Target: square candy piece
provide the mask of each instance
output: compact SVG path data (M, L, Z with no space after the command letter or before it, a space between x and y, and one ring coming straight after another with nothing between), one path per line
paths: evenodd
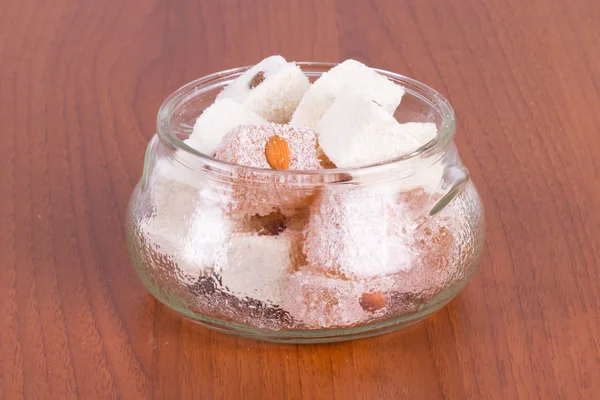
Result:
M314 130L306 128L271 123L260 125L247 125L239 126L227 133L215 151L215 158L237 165L258 168L269 169L273 168L267 156L267 148L274 138L279 138L287 149L288 167L279 169L300 170L313 170L322 169L317 151L317 138Z
M375 101L389 114L393 114L405 92L403 87L394 83L365 65L355 60L347 60L340 64L321 76L310 88L305 94L291 120L292 125L315 128L323 115L343 89L346 84L351 84L363 91L368 99Z
M225 256L217 264L217 270L221 277L222 285L227 288L230 293L242 298L249 298L261 301L268 304L280 304L283 294L281 290L283 276L288 273L291 265L290 254L291 240L284 234L276 236L264 236L243 234L230 237Z
M338 168L363 166L383 162L409 153L420 147L420 142L387 111L381 106L355 87L347 85L342 91L317 125L319 143L325 154Z
M163 271L183 283L190 284L194 282L205 272L213 269L217 260L226 248L231 229L231 225L228 218L223 213L219 205L201 193L179 183L157 177L157 181L150 186L156 208L154 213L143 218L139 225L139 234L150 249L174 262L176 268Z
M187 216L189 220L189 228L187 234L187 238L178 244L181 249L181 259L179 264L180 268L185 272L184 276L189 278L185 281L190 285L203 275L215 269L220 261L225 255L233 227L228 217L222 211L219 205L202 198L204 204L199 204L193 214Z
M319 273L315 273L309 269L303 269L286 276L283 282L283 288L285 295L283 299L283 307L296 319L312 328L329 328L337 326L346 326L356 324L368 320L370 316L361 306L359 302L360 297L367 289L366 280L353 281L327 276Z
M195 123L192 133L185 143L208 156L212 156L218 145L227 132L240 125L256 125L268 122L256 114L242 105L228 98L215 101L216 102L204 110Z
M311 206L309 219L306 227L303 248L306 264L303 268L307 268L315 272L320 271L323 275L351 279L376 276L380 274L391 273L407 267L408 250L403 247L401 243L390 243L390 240L397 241L392 235L397 218L394 198L371 188L353 188L341 187L323 190Z
M216 150L215 158L237 165L256 168L269 169L312 170L322 169L317 151L316 133L311 129L271 123L262 125L246 125L235 128L226 135ZM294 185L298 182L296 177L292 175L267 174L245 169L236 169L231 176L235 182L231 188L229 201L223 203L230 211L266 215L278 209L281 210L306 206L311 203L313 196L312 190L308 190L301 185ZM281 161L278 157L285 153L285 165L278 166L274 161ZM270 160L268 154L277 156ZM271 153L272 149L280 149Z
M265 59L241 75L221 92L217 98L218 100L228 98L241 104L270 122L281 123L288 123L305 92L310 86L310 82L298 66L293 63L288 63L282 56L273 56Z
M244 103L249 94L251 89L256 87L266 79L275 75L284 69L288 64L284 58L278 55L274 55L264 59L241 75L232 82L219 94L218 99L228 98L239 103ZM262 78L260 73L262 73Z

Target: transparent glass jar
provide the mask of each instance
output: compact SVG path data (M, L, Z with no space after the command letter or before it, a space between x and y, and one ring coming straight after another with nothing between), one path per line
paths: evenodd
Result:
M469 279L481 257L485 233L482 203L460 160L453 140L455 121L451 105L436 91L414 80L387 71L377 71L407 89L395 116L401 122L434 122L438 127L438 137L412 154L381 164L357 168L310 171L281 171L256 169L229 164L198 152L185 143L199 114L213 102L221 89L245 71L246 67L209 75L180 88L163 103L158 114L157 133L147 147L142 178L132 194L127 215L127 241L133 264L144 285L157 299L186 318L213 329L262 340L285 342L329 342L377 335L406 327L434 313L456 296ZM336 64L298 63L312 82Z

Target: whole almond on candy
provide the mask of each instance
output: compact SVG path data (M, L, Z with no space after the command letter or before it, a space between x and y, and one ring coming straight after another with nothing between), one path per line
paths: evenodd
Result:
M279 136L275 135L268 140L265 147L265 154L267 161L272 168L278 170L288 170L290 163L290 149L287 141Z

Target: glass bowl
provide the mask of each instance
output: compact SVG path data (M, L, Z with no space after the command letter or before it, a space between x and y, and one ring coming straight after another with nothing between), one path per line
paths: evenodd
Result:
M479 196L459 158L454 142L455 120L451 106L440 94L422 83L394 73L376 71L404 87L407 92L394 116L401 122L434 122L439 130L436 138L411 154L384 163L357 168L298 171L265 170L228 164L201 153L185 144L197 117L213 102L221 89L249 68L245 67L212 74L187 84L168 97L158 112L157 133L150 141L145 156L143 174L130 199L126 225L128 247L134 267L147 290L162 303L188 319L215 330L266 341L302 343L331 342L378 335L414 324L443 307L463 289L480 260L485 237L484 212ZM318 63L297 63L312 82L336 64Z

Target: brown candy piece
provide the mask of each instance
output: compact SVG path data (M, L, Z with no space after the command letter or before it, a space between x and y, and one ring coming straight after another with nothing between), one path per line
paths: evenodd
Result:
M316 132L306 128L275 124L259 125L244 125L236 127L225 136L215 152L215 158L234 164L250 167L270 170L272 171L260 172L240 169L231 173L233 184L229 192L227 208L232 211L252 215L257 214L266 215L279 209L290 216L290 210L311 204L315 194L313 190L306 190L308 178L278 174L276 170L315 170L322 169L317 154Z

